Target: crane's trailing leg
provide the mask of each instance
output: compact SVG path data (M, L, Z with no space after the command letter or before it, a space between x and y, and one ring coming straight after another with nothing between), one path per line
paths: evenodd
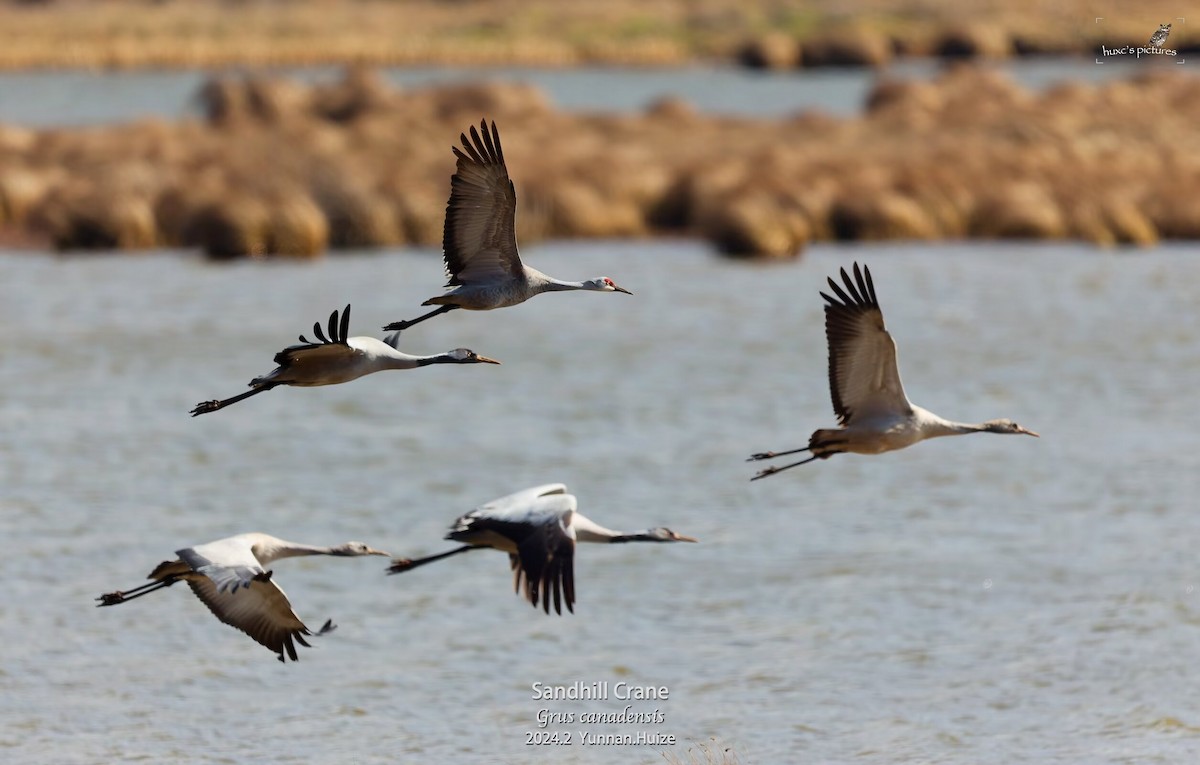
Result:
M810 451L812 446L780 452L771 451L754 454L745 461L757 461L775 458L779 456L783 456Z
M831 452L826 454L815 455L801 461L778 467L771 466L762 470L749 480L754 481L797 466L809 463L815 460L831 456Z
M128 591L119 591L103 594L95 599L99 601L98 607L116 605L139 597L162 588L167 587L179 581L179 577L169 577L162 580L152 582L132 589Z
M417 324L433 317L458 308L460 307L456 305L442 305L436 309L413 320L401 321L393 322L383 327L384 331L403 331Z
M450 551L443 553L416 559L394 559L388 570L389 574L401 573L425 564L439 560L464 552L475 549L486 549L468 544Z
M275 386L260 386L233 397L222 400L212 400L199 403L190 413L193 417L198 415L217 411L227 406L268 390Z

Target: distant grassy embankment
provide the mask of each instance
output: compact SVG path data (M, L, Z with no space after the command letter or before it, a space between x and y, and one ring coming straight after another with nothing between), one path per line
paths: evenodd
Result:
M639 114L584 114L558 111L534 87L498 84L395 91L366 70L353 71L342 83L309 87L282 79L217 79L204 88L205 120L46 130L0 127L0 237L65 249L200 247L216 258L266 254L311 258L329 249L439 243L453 160L449 146L482 116L497 121L518 193L518 234L525 242L540 237L634 237L661 234L701 236L729 255L794 257L808 241L967 238L1078 239L1103 244L1150 244L1162 239L1200 239L1200 130L1200 80L1160 65L1131 80L1098 85L1066 84L1036 94L995 73L961 64L931 82L883 81L874 88L863 117L842 119L812 114L779 119L716 117L669 99Z
M1145 44L1158 25L1180 15L1179 3L1156 0L1119 4L1098 0L974 0L968 4L951 0L818 0L802 3L779 0L592 0L583 3L554 0L339 0L0 0L0 69L60 67L186 67L232 65L373 64L510 64L564 66L586 63L672 65L701 60L739 60L760 66L880 65L896 55L1002 56L1047 53L1092 53L1101 45ZM1169 44L1192 51L1200 41L1200 26L1176 23Z

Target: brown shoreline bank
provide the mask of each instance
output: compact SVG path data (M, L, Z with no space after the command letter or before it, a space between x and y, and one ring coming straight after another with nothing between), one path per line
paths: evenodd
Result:
M206 119L176 122L148 121L109 127L39 130L0 126L0 238L41 239L62 250L199 246L215 258L268 254L311 258L329 249L439 243L457 135L482 117L498 122L519 197L518 226L521 239L682 234L705 237L724 253L749 256L793 257L808 241L975 238L1078 239L1106 245L1200 238L1200 205L1193 193L1200 175L1200 79L1160 70L1103 85L1063 84L1040 94L1025 90L997 73L960 65L931 82L880 81L862 118L839 119L812 113L777 120L702 115L680 101L666 101L637 114L582 114L556 111L540 91L525 85L493 84L396 91L365 70L354 70L339 84L312 86L262 78L213 80L204 88Z
M768 67L879 66L897 56L1004 57L1015 55L1098 55L1101 46L1145 45L1159 24L1172 21L1180 11L1175 2L1147 0L1119 14L1111 3L1094 0L1068 0L1050 5L1036 0L979 0L963 4L948 0L826 0L801 4L768 0L597 0L585 4L545 0L288 0L0 0L0 69L69 68L184 68L237 66L364 65L445 65L572 66L584 64L669 66L705 60ZM1183 52L1200 52L1200 31L1176 22L1168 46Z

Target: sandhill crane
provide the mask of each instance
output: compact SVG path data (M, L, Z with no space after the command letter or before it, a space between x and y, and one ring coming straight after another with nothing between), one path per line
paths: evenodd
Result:
M853 264L853 281L843 267L840 271L845 291L831 277L827 280L837 298L820 292L827 303L824 309L829 359L828 370L833 407L841 429L819 429L813 433L806 447L787 451L755 453L748 461L764 460L795 453L810 452L812 457L780 467L771 466L761 471L750 480L756 480L796 466L842 453L875 454L904 448L929 438L980 432L1039 435L1007 419L991 420L978 424L949 421L910 402L903 389L898 370L896 345L886 329L869 270Z
M490 132L485 121L481 121L482 137L472 125L469 142L465 134L459 134L466 153L454 146L457 163L446 213L443 238L444 264L450 291L424 301L422 305L437 305L441 307L412 320L394 322L383 327L386 331L403 330L432 317L459 308L480 311L517 305L542 292L574 290L631 293L604 276L578 282L558 280L523 264L518 253L515 237L516 194L506 168L497 128L493 121Z
M309 648L303 636L313 634L295 614L285 594L272 578L273 572L264 568L282 558L311 555L347 556L390 555L359 542L349 542L333 547L322 547L293 543L260 533L245 533L176 551L180 559L159 564L148 577L152 582L129 590L106 593L97 598L100 606L117 605L185 580L196 595L219 620L240 630L262 645L277 653L279 661L284 662L286 656L297 661L295 642ZM330 620L315 635L322 635L336 628Z
M311 387L344 383L375 372L391 369L412 369L433 364L451 363L458 364L482 363L497 364L502 363L465 348L458 348L444 353L426 356L409 355L398 350L399 331L384 340L363 336L347 337L350 313L349 303L342 313L340 324L336 309L329 317L327 338L319 323L314 323L315 342L309 342L304 335L298 336L301 344L287 347L275 355L274 362L279 366L268 374L252 379L249 383L251 390L226 399L201 402L189 413L193 416L217 411L229 405L281 385Z
M540 593L543 609L549 614L551 598L556 613L560 614L563 602L572 613L575 600L573 561L576 542L611 543L638 542L694 542L698 540L660 527L638 532L619 532L598 525L578 512L576 496L568 494L565 484L553 483L530 488L489 502L457 518L445 539L467 543L450 551L422 558L394 560L388 571L394 574L471 550L491 548L508 553L514 577L514 590L520 592L523 581L526 597L536 609Z

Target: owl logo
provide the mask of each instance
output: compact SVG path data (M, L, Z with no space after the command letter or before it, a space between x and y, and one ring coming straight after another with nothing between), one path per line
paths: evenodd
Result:
M1169 23L1164 25L1160 25L1157 31L1153 34L1148 43L1149 47L1157 48L1161 48L1166 41L1171 29L1171 24Z

